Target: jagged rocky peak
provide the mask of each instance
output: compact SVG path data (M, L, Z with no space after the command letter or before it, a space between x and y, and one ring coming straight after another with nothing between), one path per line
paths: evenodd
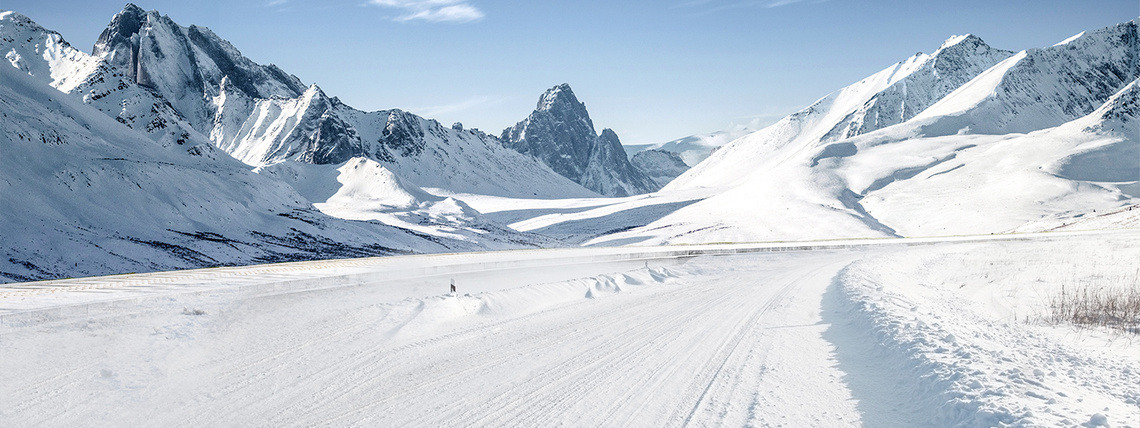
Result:
M138 34L147 21L146 12L135 4L129 2L121 11L113 16L109 24L102 32L93 46L92 55L99 56L112 52L116 47L125 46L137 43L131 39Z
M625 155L616 133L608 129L598 135L584 103L580 102L568 84L561 84L547 90L540 96L535 109L528 117L514 126L504 130L501 139L506 146L522 153L531 155L545 163L557 173L590 189L606 195L615 196L650 192L656 190L654 182L631 165Z
M579 101L567 83L546 90L540 97L535 109L528 117L514 126L503 131L502 139L507 146L525 154L531 154L547 162L556 172L573 180L580 178L583 167L588 160L590 147L597 135L584 104Z
M540 98L536 106L536 111L553 111L551 110L574 112L581 116L585 116L587 120L589 119L586 110L585 104L579 101L568 83L563 83L545 91Z
M381 134L379 142L385 149L393 152L402 157L418 155L423 152L426 143L424 139L425 133L418 117L410 113L397 109L389 110L387 122Z
M279 97L292 98L301 95L307 87L296 77L288 74L273 65L265 66L257 64L245 57L232 45L204 27L195 26L183 27L156 11L147 12L132 4L127 4L122 11L116 14L97 40L92 50L94 55L104 59L110 65L125 71L136 83L154 90L168 100L175 109L200 131L208 133L213 115L204 99L217 94L221 80L228 78L227 84L239 89L250 97L263 98Z

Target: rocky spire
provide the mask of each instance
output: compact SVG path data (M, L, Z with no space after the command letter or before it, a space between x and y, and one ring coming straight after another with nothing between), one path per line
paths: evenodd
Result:
M584 104L579 101L568 84L562 84L546 90L540 97L535 109L528 118L503 131L501 138L505 145L522 153L532 155L545 163L558 173L594 191L611 196L622 196L656 190L651 180L631 165L625 156L616 134L611 129L604 130L601 136L597 135L593 124Z

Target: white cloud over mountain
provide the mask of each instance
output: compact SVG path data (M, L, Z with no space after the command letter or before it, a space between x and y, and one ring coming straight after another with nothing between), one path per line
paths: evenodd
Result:
M483 18L485 14L475 6L463 0L370 0L370 4L391 8L401 9L405 13L393 19L402 22L421 20L431 22L442 22L461 23L477 21Z

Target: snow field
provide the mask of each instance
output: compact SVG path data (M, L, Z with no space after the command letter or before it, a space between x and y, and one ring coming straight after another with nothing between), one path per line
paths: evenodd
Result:
M835 294L830 300L837 317L848 319L837 324L846 336L837 346L837 359L856 397L868 397L860 402L863 413L883 420L865 420L869 425L990 426L1095 426L1103 420L1116 426L1134 426L1140 419L1140 344L1133 336L1105 329L1086 329L1049 323L1049 301L1065 286L1081 285L1096 288L1139 287L1140 250L1134 233L1098 239L1075 239L1046 242L1009 242L998 244L967 244L917 248L851 264L835 278ZM871 348L857 342L877 343Z
M620 254L644 250L611 248L488 253L367 259L363 262L442 260L469 267L480 257L495 269L440 270L410 277L375 278L359 285L232 294L223 291L165 295L142 301L114 316L65 318L38 324L0 326L0 340L9 358L0 359L1 425L142 425L493 426L605 425L612 426L909 426L1070 425L1103 421L1126 426L1140 414L1137 345L1126 335L1048 324L1041 318L1052 289L1063 283L1107 284L1136 278L1137 232L1033 235L985 241L926 240L925 245L870 245L695 257L678 248L674 259L620 260ZM288 280L288 271L268 270L255 275ZM444 294L449 278L456 278L458 295ZM106 288L64 294L112 293ZM556 264L554 254L565 260L592 262ZM310 261L277 267L325 265Z

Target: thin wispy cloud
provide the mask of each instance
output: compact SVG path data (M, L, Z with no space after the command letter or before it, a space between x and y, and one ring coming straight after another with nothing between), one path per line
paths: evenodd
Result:
M417 21L459 23L471 22L480 20L485 16L483 12L466 0L369 0L370 4L383 7L402 10L402 14L393 19L399 22Z
M703 13L709 13L727 10L754 8L775 8L800 3L821 3L828 0L686 0L675 3L672 7L676 9L698 9Z

